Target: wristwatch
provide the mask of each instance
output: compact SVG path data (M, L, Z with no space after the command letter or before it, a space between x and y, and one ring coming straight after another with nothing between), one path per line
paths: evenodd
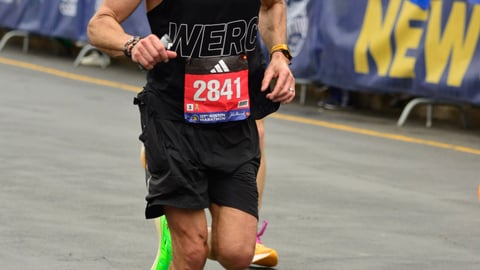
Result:
M271 58L273 53L279 51L291 62L291 61L293 58L290 52L289 48L287 44L278 44L274 46L273 46L270 52L270 60Z

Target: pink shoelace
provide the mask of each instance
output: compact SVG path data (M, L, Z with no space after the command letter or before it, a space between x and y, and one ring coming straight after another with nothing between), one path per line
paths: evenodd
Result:
M258 233L257 234L257 243L261 244L262 243L261 239L261 235L262 237L267 227L268 223L268 221L264 220L262 226L262 227Z

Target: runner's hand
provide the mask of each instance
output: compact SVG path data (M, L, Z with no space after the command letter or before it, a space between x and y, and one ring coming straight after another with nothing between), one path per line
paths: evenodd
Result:
M151 34L143 38L133 47L132 52L132 60L140 65L144 68L148 70L152 69L158 63L163 62L167 62L171 59L177 56L176 52L168 50L165 47L157 36L153 34Z
M269 88L272 81L275 80L275 84L271 93L267 94L266 97L275 102L279 102L283 104L289 103L294 99L295 95L295 80L293 75L289 67L289 63L288 59L284 57L282 53L274 53L270 62L265 72L264 78L262 82L262 91L266 91Z

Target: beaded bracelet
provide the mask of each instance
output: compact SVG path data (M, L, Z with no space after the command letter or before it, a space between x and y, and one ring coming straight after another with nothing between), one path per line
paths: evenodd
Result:
M132 36L131 38L127 40L123 46L123 52L126 57L130 58L132 57L132 53L131 55L134 46L141 40L141 37L137 36Z

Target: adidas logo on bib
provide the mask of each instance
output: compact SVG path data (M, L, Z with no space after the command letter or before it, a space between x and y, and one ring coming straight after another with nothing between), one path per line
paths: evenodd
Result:
M214 68L210 70L210 73L221 73L230 72L230 70L226 63L225 63L223 59L222 59L218 61L218 62L214 67Z

